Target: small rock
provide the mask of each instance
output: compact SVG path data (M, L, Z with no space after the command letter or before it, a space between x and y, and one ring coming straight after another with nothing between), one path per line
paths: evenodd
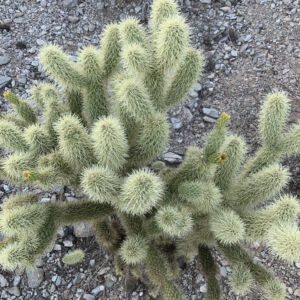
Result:
M180 163L182 161L182 157L179 155L172 152L168 152L164 154L163 153L162 159L167 162L172 164L175 163Z
M105 274L109 272L108 271L111 269L108 267L104 267L106 268L102 268L98 271L98 275L100 275L100 276Z
M0 287L3 287L1 288L8 286L9 284L5 277L1 274L0 275Z
M220 274L222 277L226 277L227 275L227 269L225 267L221 267L220 270Z
M198 92L194 90L193 90L188 94L193 98L197 98L198 96Z
M46 198L41 198L40 202L43 203L45 203L50 202L50 198L48 198L44 197Z
M79 21L79 17L73 16L68 16L68 21L71 23L77 23Z
M211 4L211 0L200 0L200 3L209 4Z
M65 247L71 248L73 246L73 242L69 240L64 240L63 243Z
M46 0L41 0L40 4L42 7L46 7L47 5L47 4Z
M92 294L96 296L97 295L104 291L105 290L105 286L103 285L99 285L101 286L98 286L91 291Z
M7 288L6 291L10 294L18 297L19 295L20 297L20 291L18 287L9 287L11 288Z
M78 0L64 0L62 4L63 4L63 6L68 8L72 8L78 5Z
M20 284L21 280L21 276L17 275L14 277L13 284L14 286L18 286Z
M207 285L205 284L200 287L200 292L205 293L207 292Z
M199 83L198 83L194 85L194 90L198 92L202 90L202 85Z
M204 107L202 111L203 111L204 114L212 118L213 118L217 119L219 116L219 111L213 108L206 108Z
M0 56L0 66L3 65L5 65L9 63L11 59L8 55L2 55L4 56Z
M184 122L188 123L192 121L193 117L192 113L191 112L188 108L184 107L183 107L181 115L182 115L182 118Z
M39 66L39 61L37 60L33 60L31 63L32 66L37 67Z
M83 297L83 299L88 300L95 300L95 296L91 294L84 294Z
M77 283L81 283L80 282L82 278L82 277L81 273L76 273L78 274L75 274L73 281L72 281L74 285L79 284Z
M57 251L61 251L61 249L62 249L60 244L55 244L53 248L53 250Z
M116 281L117 280L116 277L111 274L107 274L106 276L105 274L105 286L110 289L111 288L112 288Z
M94 228L92 224L83 222L82 223L74 224L73 229L74 227L74 233L76 237L81 238L89 237L94 235Z
M19 49L26 49L27 47L28 46L24 43L26 42L20 41L19 40L16 44L16 48Z
M300 297L300 288L296 289L294 292L294 294L296 297Z
M0 74L0 89L5 87L10 83L12 79L10 77L6 76L1 76Z
M26 76L22 75L19 75L17 78L18 83L24 85L26 84L27 80Z
M94 24L90 24L88 27L88 31L91 32L93 32L95 30L96 26Z
M95 265L95 259L91 259L93 260L90 260L89 265L92 267L96 266Z
M237 57L238 55L238 51L233 49L230 54L231 54L232 57Z
M42 268L35 268L26 271L27 275L28 286L31 288L37 288L40 284L42 281L44 277L44 272Z
M38 46L42 46L46 44L46 42L45 41L41 39L37 39L36 42Z
M210 123L215 123L216 121L217 120L207 116L204 116L203 120Z
M300 262L296 262L295 264L297 268L300 268Z
M182 127L182 123L180 119L173 117L172 119L171 117L171 122L174 129L180 129Z

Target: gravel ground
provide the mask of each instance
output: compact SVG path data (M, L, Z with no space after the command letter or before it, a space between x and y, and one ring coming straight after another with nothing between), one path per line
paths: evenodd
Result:
M193 144L203 144L207 132L211 129L216 118L221 111L227 111L232 117L231 128L234 133L243 135L251 146L250 153L260 144L257 138L257 117L260 105L266 93L276 89L285 91L292 100L291 123L300 118L300 5L298 0L233 0L227 1L193 0L181 0L180 4L192 28L192 40L197 47L203 49L206 57L205 75L190 94L186 103L170 111L170 121L172 125L172 141L164 156L165 160L172 162L180 161L186 145ZM99 44L99 36L105 24L122 19L129 15L135 15L147 25L150 1L108 0L0 0L0 94L6 87L11 88L20 95L27 96L31 85L45 78L37 57L39 48L49 42L59 44L69 53L74 56L82 45ZM151 299L144 288L140 286L130 292L124 291L124 281L115 274L111 258L97 246L94 238L90 237L92 229L82 224L77 226L62 228L52 251L45 256L34 270L25 272L21 270L11 273L0 270L0 299ZM272 268L286 284L288 288L289 299L300 299L300 262L290 266L272 256L266 248L256 243L251 248L257 260ZM184 271L180 283L189 299L203 299L206 291L205 282L195 262ZM226 280L230 267L219 253L215 253L220 267L220 281L225 292L225 299L264 299L256 289L247 297L237 297L230 291ZM64 266L61 260L68 249L82 248L88 253L83 263L74 267ZM293 178L290 187L293 194L300 194L300 160L295 158L285 162L291 167ZM76 195L59 191L43 193L37 189L42 201L56 201L62 196L68 201L74 201ZM0 196L2 201L17 188L0 181ZM0 110L6 112L9 108L0 95ZM26 190L26 186L18 189Z

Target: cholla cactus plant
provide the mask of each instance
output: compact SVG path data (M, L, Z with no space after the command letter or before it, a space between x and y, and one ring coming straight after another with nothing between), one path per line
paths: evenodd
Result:
M290 262L300 259L300 233L296 226L300 208L298 200L291 195L278 195L288 182L290 173L278 163L283 157L300 153L300 123L287 131L286 126L289 110L289 101L285 94L277 92L267 96L260 115L259 124L262 146L253 157L246 160L246 147L243 138L227 133L229 115L222 113L204 148L188 147L183 163L177 168L170 168L155 160L165 148L168 141L169 131L166 114L168 108L181 102L202 72L203 60L201 52L190 47L188 27L173 0L155 0L152 7L150 28L146 31L134 17L108 26L103 33L100 48L88 47L81 49L77 62L73 62L59 47L50 44L41 50L40 59L45 69L56 84L41 84L32 89L32 96L40 108L40 115L24 101L9 91L3 95L14 107L17 113L3 116L0 122L0 138L2 146L10 152L1 161L1 177L13 183L50 188L59 185L67 185L84 193L86 199L76 202L39 203L35 194L18 194L11 197L2 205L0 227L6 238L1 244L0 263L6 269L31 266L52 244L59 226L84 221L92 222L95 226L97 241L114 256L117 270L124 274L130 274L148 283L153 295L160 293L165 300L184 299L174 280L179 276L178 258L189 261L197 257L208 284L207 299L219 299L221 292L216 277L217 267L210 249L217 247L232 265L231 285L236 294L245 294L256 283L270 300L285 299L285 288L272 273L253 260L244 247L251 241L265 242L275 254ZM83 259L83 252L78 251L65 256L65 263L73 263Z

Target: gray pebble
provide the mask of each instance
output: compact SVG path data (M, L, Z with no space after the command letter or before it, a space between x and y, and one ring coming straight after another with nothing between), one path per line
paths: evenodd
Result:
M11 59L8 55L4 55L0 56L0 66L3 65L5 65L9 63Z
M0 74L0 89L5 87L11 82L11 78L7 76L1 76Z
M105 290L105 286L103 285L99 285L101 286L98 286L91 291L92 294L96 296L97 295L104 291Z
M204 114L212 118L213 118L217 119L219 116L219 111L213 108L206 108L204 107L202 111L203 111Z
M26 270L28 286L31 288L37 288L40 284L42 281L44 277L44 272L42 268L33 268L35 269Z

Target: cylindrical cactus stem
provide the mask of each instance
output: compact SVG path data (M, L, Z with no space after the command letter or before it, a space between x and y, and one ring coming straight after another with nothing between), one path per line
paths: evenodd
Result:
M223 112L218 119L214 128L210 133L208 137L207 143L204 149L204 159L209 162L213 162L214 163L217 154L218 157L218 153L225 139L226 130L226 126L230 118L228 114ZM223 158L221 154L220 160L215 162L222 163L225 159L225 157Z
M134 74L144 77L145 72L149 71L150 64L147 51L145 48L138 44L131 44L124 46L122 53L122 58L125 65L128 69L130 71Z
M129 148L125 132L122 125L117 118L110 117L102 118L94 124L94 128L92 130L92 135L94 151L96 157L99 162L104 166L116 171L120 170L126 162L127 157Z
M24 133L24 137L26 141L29 146L29 151L35 156L37 156L50 152L54 145L52 137L46 132L45 128L37 124L29 126L25 129Z
M146 48L147 48L147 38L146 33L143 27L140 25L138 20L134 18L129 18L120 23L120 36L123 43L128 45L131 44L139 44Z
M274 299L279 300L284 300L286 295L286 289L282 283L274 277L272 273L268 271L262 266L253 262L253 260L247 252L238 245L226 246L219 244L220 248L224 254L227 260L235 265L241 263L247 265L255 282L261 287L263 291L266 295L268 300Z
M162 232L172 237L182 238L191 232L193 227L193 221L191 213L183 207L179 206L172 206L164 206L159 209L155 217L156 221Z
M147 118L142 125L138 136L134 146L131 148L130 159L129 164L132 164L136 166L141 166L147 164L157 158L165 149L169 140L169 125L165 115L157 112Z
M178 7L176 1L172 0L157 0L153 2L152 8L150 16L150 24L152 32L155 33L158 29L161 23L167 19L174 16L178 14Z
M82 111L83 103L83 97L82 92L78 89L70 88L68 88L64 90L65 93L68 106L70 112L78 117L83 121Z
M282 141L281 148L281 152L283 156L287 156L296 155L300 153L300 122L298 122L298 123L294 125L290 131L286 134Z
M220 207L219 211L212 214L209 221L211 231L213 232L217 240L226 245L238 243L244 239L245 235L245 226L243 221L235 211L229 209L225 209Z
M56 151L54 151L46 155L44 155L39 158L38 165L38 169L42 169L46 170L47 169L52 170L53 173L55 173L56 181L65 182L63 183L69 184L73 186L77 186L79 183L78 175L74 170L66 161L63 157L62 154Z
M41 49L39 57L47 73L52 76L56 80L57 80L64 86L68 87L68 86L76 88L85 86L86 81L83 75L79 71L75 63L71 61L69 57L62 51L62 49L57 46L53 45L48 45Z
M103 69L103 76L106 78L111 75L116 68L118 64L120 59L121 43L120 38L119 25L117 24L109 24L104 30L103 35L102 33L101 43L100 56L102 61Z
M179 184L185 181L201 180L205 180L211 177L213 169L212 170L212 165L204 160L203 151L195 146L191 146L187 148L187 149L184 161L178 169L174 173L171 177L169 181L169 188L173 191L177 191Z
M36 233L37 229L44 225L44 221L47 217L48 213L48 209L46 206L37 204L18 206L12 209L4 210L2 214L1 213L0 224L1 230L5 235L9 236L13 236L25 234L29 233L29 234L33 235Z
M28 205L33 204L38 202L38 195L33 193L18 193L14 195L9 197L2 205L2 209L5 210L13 209L20 206Z
M84 167L88 167L95 162L91 140L87 132L77 117L70 115L66 115L61 117L57 123L55 129L58 135L59 148L62 155L67 162L76 169L78 170Z
M229 136L225 141L224 146L221 150L221 152L224 157L223 163L219 164L216 171L214 180L216 184L220 189L222 191L226 191L231 185L234 179L237 175L243 161L246 153L246 149L245 142L242 138L235 136Z
M229 283L234 292L238 295L244 296L245 295L249 292L254 282L254 280L249 268L245 263L241 262L237 264L233 264L232 271L232 272L229 276Z
M217 210L219 206L222 201L222 195L219 189L214 183L205 181L187 181L180 184L178 188L178 196L183 200L188 201L196 211L200 213L208 214L213 212Z
M143 123L146 120L154 113L154 109L152 104L149 98L149 96L142 82L141 82L135 78L124 78L117 82L115 88L116 96L119 103L120 110L125 112L128 116L134 119L135 121Z
M18 114L27 124L32 124L37 122L37 116L33 109L31 108L29 104L14 94L10 91L6 91L3 95L6 100L11 103Z
M164 260L158 250L151 244L149 247L147 256L145 260L145 271L151 282L156 286L161 287L161 292L164 299L169 300L183 300L183 297L181 293L173 282L168 280L166 276L167 272L167 269L165 265Z
M158 66L163 70L166 70L177 66L186 53L189 41L189 35L188 28L183 17L179 16L174 16L167 19L161 23L159 27L159 31L156 36L156 43L155 43L158 61L157 62Z
M300 242L300 231L296 222L293 224L288 224L284 222L280 224L272 225L267 234L267 239L268 243L275 254L276 254L288 262L292 263L300 260L300 250L299 246Z
M278 164L275 164L268 167L263 168L262 170L245 178L241 178L235 185L228 193L225 198L225 202L229 205L239 210L243 209L246 207L254 207L259 204L275 195L280 192L282 188L286 185L289 179L289 172Z
M182 59L177 71L166 93L164 100L162 104L162 109L167 109L171 106L175 105L182 101L189 91L200 76L203 70L204 65L204 61L203 56L201 52L193 48L189 48L186 53L185 57Z
M133 215L141 216L150 211L162 200L164 191L164 184L160 178L150 171L145 169L136 171L126 178L122 186L120 196L118 201L115 205L123 212Z
M122 244L120 250L120 254L125 263L129 265L134 265L144 262L147 257L147 253L149 246L147 240L141 235L138 234L134 235L129 235Z
M93 122L103 115L107 115L108 111L108 105L107 100L105 96L103 84L103 71L99 57L97 51L94 47L90 46L83 49L80 54L79 59L80 64L85 76L86 80L86 85L85 90L83 94L84 98L83 105L83 113L89 125L93 124Z
M1 145L9 150L14 151L24 151L28 150L28 146L26 142L26 141L22 135L22 132L20 128L19 128L13 123L6 120L0 120L0 141Z
M221 298L221 293L219 284L216 278L217 272L217 267L214 261L211 251L207 246L203 245L199 245L198 250L198 260L200 264L201 268L201 270L204 274L207 282L207 292L206 299L211 300L217 300Z
M139 234L143 235L145 234L144 230L145 232L143 221L143 217L137 216L133 216L126 213L118 213L118 218L119 218L121 223L125 230L127 235L135 235Z
M266 238L266 234L272 225L279 225L285 223L288 225L292 225L296 223L298 216L300 213L300 205L297 198L289 195L285 195L275 202L269 205L265 208L253 213L244 216L246 227L246 237L251 241L263 240Z
M279 147L281 143L283 138L283 134L286 126L288 114L290 109L289 100L285 94L280 92L276 92L268 95L265 102L262 107L259 120L259 128L263 144L269 148L274 150Z
M91 221L104 219L104 218L113 213L113 208L108 204L98 203L91 201L85 199L84 201L71 202L55 203L51 203L50 205L55 214L55 219L59 225L66 225L78 222L85 221Z
M26 152L17 152L3 159L1 163L3 171L8 178L10 180L17 183L21 183L24 182L23 171L27 170L32 168L36 162L30 153Z
M112 204L118 203L117 198L120 189L121 179L111 170L105 167L97 166L92 167L84 170L81 182L81 186L83 190L89 197L93 201L101 203L114 203Z

